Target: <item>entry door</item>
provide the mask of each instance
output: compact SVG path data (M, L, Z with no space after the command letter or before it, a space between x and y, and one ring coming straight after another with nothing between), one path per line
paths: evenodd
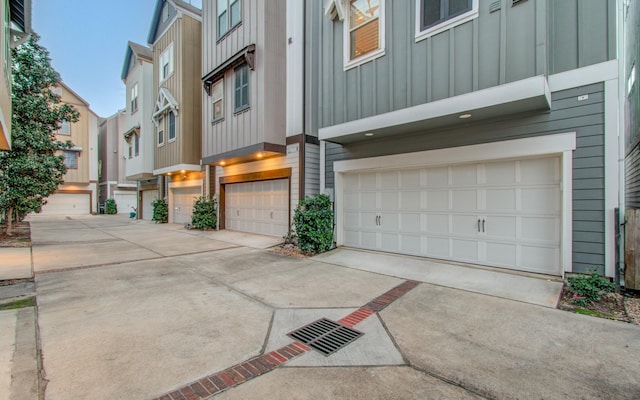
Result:
M289 228L289 179L284 179L229 184L225 185L225 229L261 234L271 236L285 236Z
M437 258L552 274L560 274L560 160L556 157L502 161L397 171L351 174L344 175L344 244L349 246Z
M191 218L195 199L201 195L202 191L200 186L194 186L196 187L175 188L171 189L173 192L173 203L168 206L172 208L173 214L173 223L178 223L182 224L187 223L191 223Z

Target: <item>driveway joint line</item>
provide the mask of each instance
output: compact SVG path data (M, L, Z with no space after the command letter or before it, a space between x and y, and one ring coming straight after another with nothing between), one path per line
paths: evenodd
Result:
M311 350L309 346L298 341L293 341L292 343L271 352L261 354L188 384L178 389L155 398L153 400L179 399L184 398L188 399L201 400L209 399L231 388L235 387L264 374L268 373ZM420 284L421 282L410 280L406 280L368 303L349 314L338 322L351 327L355 326L369 317L378 313Z

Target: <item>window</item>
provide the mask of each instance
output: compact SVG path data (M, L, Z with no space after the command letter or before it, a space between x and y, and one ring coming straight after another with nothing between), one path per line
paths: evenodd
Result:
M633 89L636 79L636 70L635 63L634 63L631 69L631 71L628 77L627 82L627 95L628 97L631 93Z
M231 29L240 23L241 19L241 0L217 0L218 28L218 36L219 38L223 36Z
M212 121L216 121L220 120L224 118L223 97L223 79L221 79L213 84L211 91L212 101Z
M62 120L60 124L60 128L57 133L57 134L62 135L70 135L70 122L65 120Z
M137 112L138 108L138 85L136 82L133 87L131 89L131 113Z
M417 0L416 40L420 40L427 37L441 32L454 26L468 21L478 16L478 0Z
M158 127L157 125L158 133L158 146L160 146L164 145L164 119L161 115L159 118L158 116Z
M133 136L134 148L134 154L135 156L139 156L139 143L140 139L138 134L134 134Z
M238 112L243 110L249 108L249 68L247 64L245 64L235 69L234 74L235 86L234 84L235 104L235 111Z
M174 70L173 67L173 59L174 61L173 52L173 43L171 43L162 53L160 57L160 72L159 70L160 82L161 82L171 76Z
M350 61L368 54L381 48L380 37L380 0L351 0L349 12L349 59Z
M131 141L129 141L128 144L128 158L131 159L133 155L133 147Z
M77 161L78 153L75 151L63 151L64 160L64 164L67 168L72 169L77 169Z
M170 142L175 140L176 138L175 114L173 111L169 111L168 116L168 139Z

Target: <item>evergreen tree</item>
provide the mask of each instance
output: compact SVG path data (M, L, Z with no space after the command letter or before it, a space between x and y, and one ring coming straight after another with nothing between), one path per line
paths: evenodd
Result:
M28 41L12 50L12 119L11 123L12 147L10 151L0 151L0 216L4 216L7 236L12 234L12 224L22 220L28 213L40 211L48 196L52 194L62 182L66 169L61 150L72 147L71 141L63 142L56 140L54 132L59 129L63 120L74 122L78 121L78 113L72 105L60 104L61 97L52 91L53 87L60 82L60 76L51 66L48 50L38 44L39 36L33 33Z

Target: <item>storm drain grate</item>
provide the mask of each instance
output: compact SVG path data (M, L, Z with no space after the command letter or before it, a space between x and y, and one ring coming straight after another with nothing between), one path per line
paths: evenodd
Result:
M358 338L363 335L363 333L350 328L328 319L322 318L287 334L288 336L305 344L324 355L328 356L341 349Z

